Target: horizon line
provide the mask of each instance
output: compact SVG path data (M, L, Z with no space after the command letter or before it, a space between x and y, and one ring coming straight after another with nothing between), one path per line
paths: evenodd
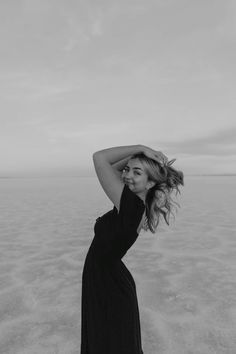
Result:
M41 178L85 178L89 177L94 178L98 176L94 175L53 175L38 175L36 176L0 176L0 179L22 179ZM212 173L213 174L209 173L210 174L184 174L184 176L236 176L236 173L220 173L216 174Z

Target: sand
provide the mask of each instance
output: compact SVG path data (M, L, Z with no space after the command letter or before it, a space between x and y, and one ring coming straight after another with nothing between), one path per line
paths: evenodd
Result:
M203 194L194 194L189 186L181 209L174 224L169 228L164 225L160 226L158 234L141 233L139 238L123 259L135 279L139 303L144 354L236 354L236 229L234 217L234 196L223 198L221 194L214 198L210 191L206 199ZM15 213L14 223L4 223L0 237L0 354L80 354L80 312L82 267L86 253L93 236L93 225L94 215L90 215L83 225L73 211L73 217L62 218L57 212L53 217L49 213L53 205L49 205L42 214L32 213L30 220L25 217L23 222L19 213ZM217 205L216 200L221 200Z

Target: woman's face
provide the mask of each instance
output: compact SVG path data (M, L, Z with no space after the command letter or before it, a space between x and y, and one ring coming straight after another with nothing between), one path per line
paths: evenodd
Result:
M148 176L144 169L143 165L142 164L139 160L140 159L134 158L136 159L130 159L127 164L123 170L122 175L122 179L125 184L135 193L141 196L145 196L147 191L150 186L152 186L148 180Z

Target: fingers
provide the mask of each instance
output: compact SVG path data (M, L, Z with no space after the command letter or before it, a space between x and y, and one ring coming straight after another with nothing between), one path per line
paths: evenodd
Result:
M165 155L160 151L156 151L150 148L146 147L146 148L145 152L144 152L147 157L151 158L164 165L166 165L168 163L168 159L166 155Z

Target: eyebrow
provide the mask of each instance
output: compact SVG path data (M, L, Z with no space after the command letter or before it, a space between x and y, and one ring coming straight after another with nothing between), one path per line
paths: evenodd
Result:
M138 167L134 167L133 169L138 169L142 171L144 170ZM131 168L127 165L125 167Z

